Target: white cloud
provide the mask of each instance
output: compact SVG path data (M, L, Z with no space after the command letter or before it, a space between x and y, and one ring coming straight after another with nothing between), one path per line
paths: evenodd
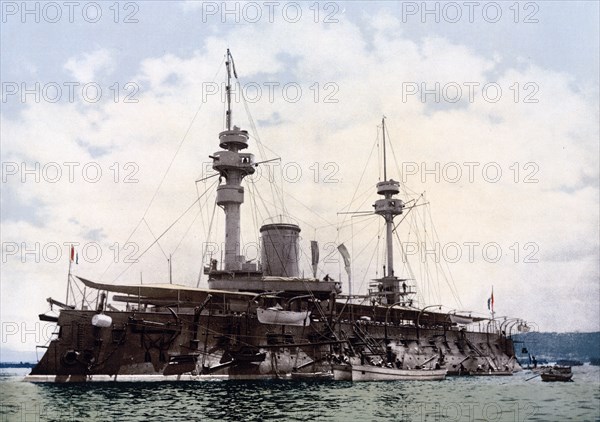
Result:
M100 72L104 72L106 74L110 74L114 69L114 59L112 53L106 49L102 48L89 53L84 53L80 58L72 57L65 63L64 68L71 73L76 80L84 83L95 82Z

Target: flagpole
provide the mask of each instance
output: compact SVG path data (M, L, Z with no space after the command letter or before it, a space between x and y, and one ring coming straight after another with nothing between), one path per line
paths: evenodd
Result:
M67 280L67 285L66 298L65 302L68 306L70 283L71 269L73 252L74 250L72 244L71 247L69 254L69 264Z
M494 301L493 284L492 286L491 303L491 309L492 319L493 321L495 316L494 305Z

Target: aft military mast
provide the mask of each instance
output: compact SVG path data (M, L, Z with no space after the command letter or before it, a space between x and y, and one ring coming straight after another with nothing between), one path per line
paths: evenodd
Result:
M394 274L393 241L393 230L394 232L393 220L395 216L402 214L404 206L403 201L393 196L400 192L399 186L399 182L392 179L387 180L386 137L385 120L383 116L382 121L383 145L383 158L384 180L376 184L378 194L384 196L384 198L377 200L373 206L375 210L374 212L384 218L386 226L387 271L384 270L384 276L374 281L378 282L370 286L374 287L377 286L377 291L370 291L383 302L389 305L396 303L400 303L412 305L411 301L406 300L407 295L412 293L406 284L407 279L399 279Z

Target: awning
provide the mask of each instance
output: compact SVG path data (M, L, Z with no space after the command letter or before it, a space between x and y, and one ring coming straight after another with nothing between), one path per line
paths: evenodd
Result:
M147 284L125 285L116 285L94 282L78 276L76 276L84 285L90 288L109 292L120 293L155 299L167 299L182 302L203 302L209 294L216 298L224 299L224 297L236 299L249 300L255 297L256 293L195 288L176 284Z

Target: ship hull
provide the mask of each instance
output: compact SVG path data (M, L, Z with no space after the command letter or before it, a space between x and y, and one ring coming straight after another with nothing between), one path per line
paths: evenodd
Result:
M313 320L306 326L296 326L261 324L255 315L239 313L202 314L195 323L193 309L179 311L175 316L170 312L144 312L134 311L106 312L112 319L112 327L95 327L90 323L96 311L62 310L58 321L59 337L51 341L45 354L25 380L33 382L157 381L194 381L228 379L290 378L295 369L301 367L307 372L322 373L332 372L331 355L345 352L349 343L360 348L361 340L352 334L357 323L348 321L339 321L334 327L335 336L331 334L331 323L325 320ZM394 325L385 326L377 321L367 322L361 321L361 330L375 341L387 347L388 353L405 367L418 367L435 355L442 355L448 373L475 371L483 366L512 371L520 369L513 356L511 340L496 334L469 332L463 330Z

